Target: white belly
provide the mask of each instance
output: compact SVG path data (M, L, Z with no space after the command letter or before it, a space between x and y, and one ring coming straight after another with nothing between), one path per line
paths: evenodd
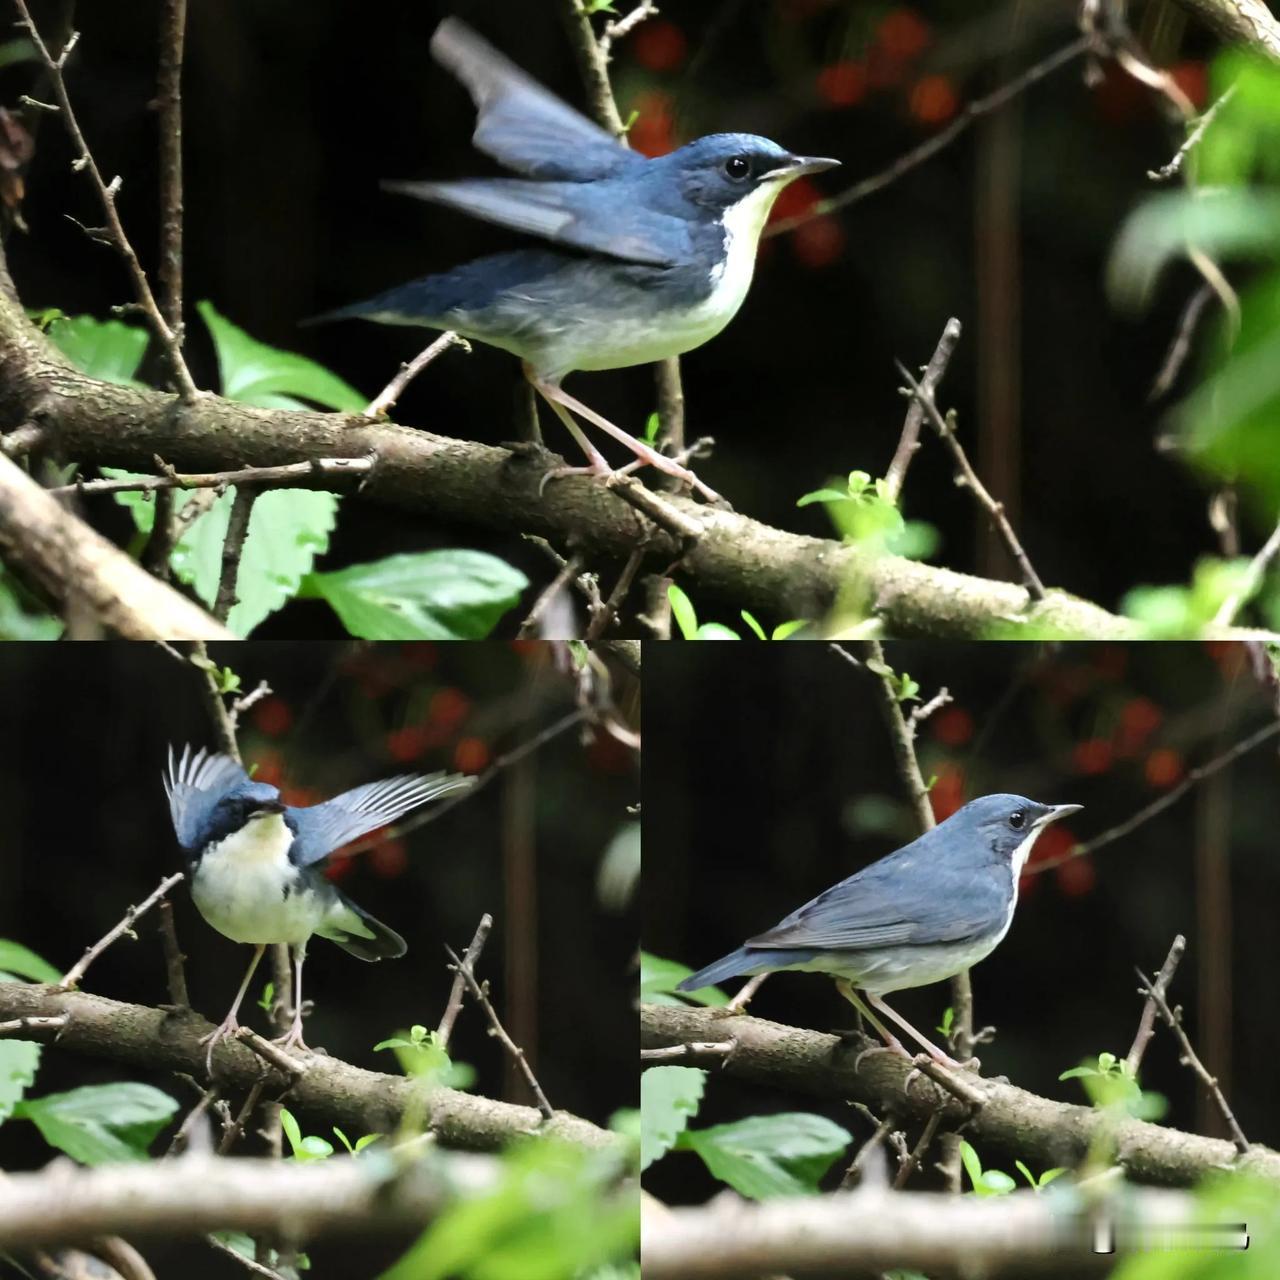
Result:
M254 944L287 943L298 946L312 936L324 912L317 895L302 891L296 870L286 856L294 836L278 814L252 819L242 830L206 850L192 880L192 898L209 925L236 942Z

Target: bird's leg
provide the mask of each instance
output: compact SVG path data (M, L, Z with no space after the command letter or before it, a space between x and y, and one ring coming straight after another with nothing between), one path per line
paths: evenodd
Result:
M294 1008L292 1021L288 1031L273 1041L283 1048L296 1048L306 1052L310 1052L304 1041L303 1032L302 974L306 951L306 942L294 948L294 977L293 1000Z
M640 461L680 480L694 488L711 502L721 502L720 496L706 485L689 469L629 434L564 391L556 384L540 378L526 365L525 373L534 386L565 424L591 461L591 467L584 469L558 469L549 473L547 479L560 475L582 473L585 469L597 474L612 474L612 469L572 420L569 413L577 414L625 445Z
M894 1052L909 1060L912 1056L901 1043L867 1007L859 997L852 983L846 979L836 978L836 985L841 995L852 1004L881 1037L890 1051ZM854 1064L855 1072L865 1053L878 1051L871 1049L858 1054Z
M907 1020L897 1013L879 996L866 992L868 999L875 1007L898 1025L923 1047L931 1058L945 1066L955 1069L964 1069L965 1065L959 1062L936 1046L911 1025Z
M212 1076L212 1054L219 1041L239 1029L237 1014L258 965L265 951L265 945L258 945L255 949L255 953L243 980L230 1011L222 1023L210 1033L201 1039L200 1044L207 1044L206 1066L208 1074Z
M542 478L539 488L540 494L551 479L568 475L591 474L608 477L614 472L607 460L594 446L566 409L550 396L547 389L551 385L539 379L529 364L523 363L522 369L527 380L537 393L543 398L566 427L589 460L589 465L582 467L562 467L549 470Z

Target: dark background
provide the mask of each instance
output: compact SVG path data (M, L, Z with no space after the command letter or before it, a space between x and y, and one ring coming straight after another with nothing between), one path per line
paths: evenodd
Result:
M398 1073L395 1057L372 1046L413 1023L437 1026L452 982L442 944L464 949L485 910L496 920L477 972L492 983L495 1008L526 1051L552 1104L604 1125L617 1108L635 1105L634 957L638 923L634 907L607 908L595 887L603 853L638 798L638 761L607 736L587 744L571 729L422 830L356 857L339 882L355 901L407 937L410 952L401 960L366 965L321 939L312 944L305 969L304 993L316 1006L305 1027L308 1043L368 1069ZM168 743L214 745L194 674L154 646L103 643L83 646L0 645L0 809L0 937L22 941L63 971L168 873L181 867L160 779ZM574 708L572 682L552 664L550 646L489 644L356 647L318 644L214 646L211 656L240 672L247 690L266 678L277 696L248 714L241 740L245 761L273 781L282 766L286 799L305 804L393 772L484 766L485 759L515 748ZM224 1016L252 953L204 924L181 885L173 893L193 1006L216 1023ZM153 916L138 925L139 942L119 941L92 966L83 986L94 994L153 1005L167 1001L163 957ZM455 1027L450 1052L477 1069L475 1092L529 1102L480 1012L467 1002ZM146 1074L49 1049L44 1054L34 1094ZM27 1123L0 1126L0 1168L40 1167L52 1154ZM242 1020L265 1031L265 1017L254 1005L267 974L264 967L247 997ZM180 1100L182 1115L197 1100L166 1074L151 1081ZM198 1274L226 1274L230 1264L198 1249ZM376 1274L368 1257L358 1256L346 1274ZM303 1119L304 1131L333 1139L326 1126Z
M923 364L950 314L966 325L941 401L956 406L980 470L1006 501L1041 577L1112 606L1136 582L1184 580L1195 555L1215 549L1198 482L1151 444L1161 416L1144 399L1193 280L1172 272L1147 317L1118 317L1103 294L1103 264L1125 213L1152 188L1144 175L1177 145L1146 90L1111 73L1090 89L1076 61L903 180L829 220L764 246L753 294L726 333L684 361L691 433L717 436L719 452L698 469L743 512L802 532L830 533L822 508L796 510L797 497L854 468L884 474L903 419L892 360ZM584 101L556 2L461 0L357 5L324 0L192 0L186 78L187 302L206 298L256 337L316 357L372 396L429 334L351 323L301 331L300 319L511 243L504 231L379 190L379 179L445 177L491 171L468 144L474 116L468 96L427 55L428 38L440 17L457 12L575 106ZM796 151L841 157L844 169L818 178L811 193L832 193L874 172L943 126L957 108L1073 38L1074 0L1035 5L948 0L914 6L849 0L671 0L618 49L613 71L623 113L641 109L634 139L650 149L723 128L763 132ZM122 212L146 262L155 244L154 5L81 4L82 43L71 66L70 85L103 173L123 175ZM129 295L119 261L66 219L98 220L89 184L70 172L64 131L43 119L25 213L31 232L9 238L13 271L26 304L101 315ZM517 368L509 355L479 348L468 358L453 350L402 399L398 418L443 432L495 442L510 439ZM434 519L347 503L328 565L438 544L486 545L545 579L549 566L520 540L440 527ZM942 561L956 568L1008 572L932 443L914 465L905 510L940 527ZM1204 46L1165 5L1136 6L1135 22L1197 100L1204 101ZM655 404L648 369L573 377L569 390L635 431ZM269 624L266 634L308 634L337 625L320 606L300 604ZM193 312L191 354L198 382L214 385L212 354ZM0 72L0 100L12 106L35 74L24 64ZM572 443L548 420L548 444L572 458ZM731 617L725 601L699 601L701 615ZM59 6L48 0L33 6L48 21ZM97 499L102 519L118 519L109 500Z
M1189 943L1169 997L1186 1008L1188 1030L1251 1141L1275 1142L1280 1114L1269 1080L1248 1067L1280 1052L1268 991L1280 959L1275 922L1280 889L1275 847L1279 811L1276 747L1261 746L1127 836L1091 855L1024 879L1014 924L998 949L972 971L977 1024L997 1027L996 1041L978 1048L984 1071L1051 1098L1085 1103L1079 1081L1058 1082L1059 1073L1102 1051L1128 1053L1141 1011L1134 965L1154 976L1178 931ZM698 968L729 952L806 900L917 835L898 780L870 676L843 664L825 645L770 646L762 651L723 646L655 647L648 659L644 948ZM994 645L886 645L886 661L920 681L925 699L945 684L956 700L922 727L917 752L942 816L978 795L1007 790L1050 803L1079 802L1085 810L1040 837L1030 865L1121 822L1274 714L1269 694L1255 683L1240 646L1158 645L1057 647ZM736 1082L711 1072L697 1127L777 1111L820 1111L866 1140L868 1124L849 1107ZM828 1030L853 1025L851 1010L820 975L782 974L769 978L751 1004L751 1013L790 1025ZM1142 1085L1169 1098L1168 1124L1218 1135L1222 1124L1178 1059L1173 1037L1159 1028L1143 1062ZM653 1193L673 1203L703 1201L718 1187L693 1155L674 1154L647 1171ZM950 999L944 984L890 995L890 1003L928 1035ZM1016 1174L1012 1157L979 1148L985 1164Z

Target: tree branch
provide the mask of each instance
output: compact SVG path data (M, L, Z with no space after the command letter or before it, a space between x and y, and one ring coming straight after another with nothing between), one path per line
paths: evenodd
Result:
M55 1045L61 1050L153 1070L171 1070L203 1079L205 1051L199 1040L213 1028L197 1014L123 1003L92 995L33 984L5 983L0 984L0 1023L31 1018L66 1018L62 1028L25 1027L9 1035ZM288 1090L288 1106L358 1134L394 1131L407 1107L424 1108L421 1087L408 1078L368 1071L333 1058L316 1055L296 1082L272 1071L270 1089L273 1096ZM424 1095L428 1129L443 1145L482 1150L497 1149L516 1137L536 1133L592 1148L608 1147L621 1139L584 1119L562 1111L545 1121L536 1108L504 1103L438 1086ZM263 1062L249 1047L231 1039L220 1044L214 1058L215 1081L225 1092L250 1089L263 1075Z
M1230 42L1247 44L1265 56L1280 60L1280 25L1263 0L1176 0L1181 7L1202 21L1221 38Z
M1084 1159L1094 1138L1104 1131L1115 1147L1116 1161L1133 1180L1186 1187L1211 1170L1226 1166L1280 1183L1280 1153L1255 1144L1241 1157L1230 1141L1196 1135L1134 1119L1117 1120L1089 1107L1055 1101L996 1080L965 1075L987 1098L976 1113L950 1096L941 1101L944 1127L966 1123L965 1132L976 1145L986 1144L1030 1164L1072 1165ZM862 1100L881 1113L891 1109L905 1120L923 1121L940 1106L937 1090L914 1084L908 1092L903 1086L912 1065L890 1053L869 1054L855 1071L858 1047L830 1034L785 1026L748 1016L725 1018L713 1010L644 1004L641 1008L641 1046L647 1048L730 1039L738 1043L721 1068L728 1076L811 1096L845 1101Z

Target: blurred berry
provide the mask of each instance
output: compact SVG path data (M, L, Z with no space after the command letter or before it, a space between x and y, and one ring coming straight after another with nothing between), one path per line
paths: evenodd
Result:
M1105 773L1112 765L1114 758L1114 750L1110 742L1096 737L1076 744L1072 752L1072 760L1077 773L1089 776Z
M1180 752L1168 748L1161 748L1152 752L1145 762L1144 775L1147 781L1151 786L1162 789L1170 787L1180 781L1185 772L1185 763Z
M795 258L804 266L811 269L822 268L839 259L844 250L846 237L843 227L837 218L829 214L816 217L798 227L791 233L790 242Z
M816 82L818 95L832 106L847 107L857 104L865 97L868 87L867 71L864 64L850 60L843 60L819 70Z
M975 727L973 717L963 708L950 704L937 712L930 721L932 733L936 740L948 747L961 747L972 739Z
M1065 896L1076 897L1088 894L1095 886L1097 877L1095 868L1088 857L1078 857L1069 860L1056 867L1053 872L1059 889Z
M293 714L287 703L280 696L271 695L252 707L252 718L254 726L269 737L279 737L288 731L293 721Z
M920 15L910 8L902 7L890 11L881 21L877 30L877 41L882 48L897 58L910 59L919 55L930 42L931 36L929 25Z
M636 62L651 72L662 73L676 71L687 58L688 42L684 32L672 22L660 19L651 19L639 26L629 38L629 49Z
M948 77L935 74L922 77L911 89L909 104L911 113L916 120L923 124L934 126L947 122L956 114L959 104L957 93Z
M454 767L462 772L475 774L482 772L490 762L492 754L489 745L481 739L476 737L461 738L454 749Z

